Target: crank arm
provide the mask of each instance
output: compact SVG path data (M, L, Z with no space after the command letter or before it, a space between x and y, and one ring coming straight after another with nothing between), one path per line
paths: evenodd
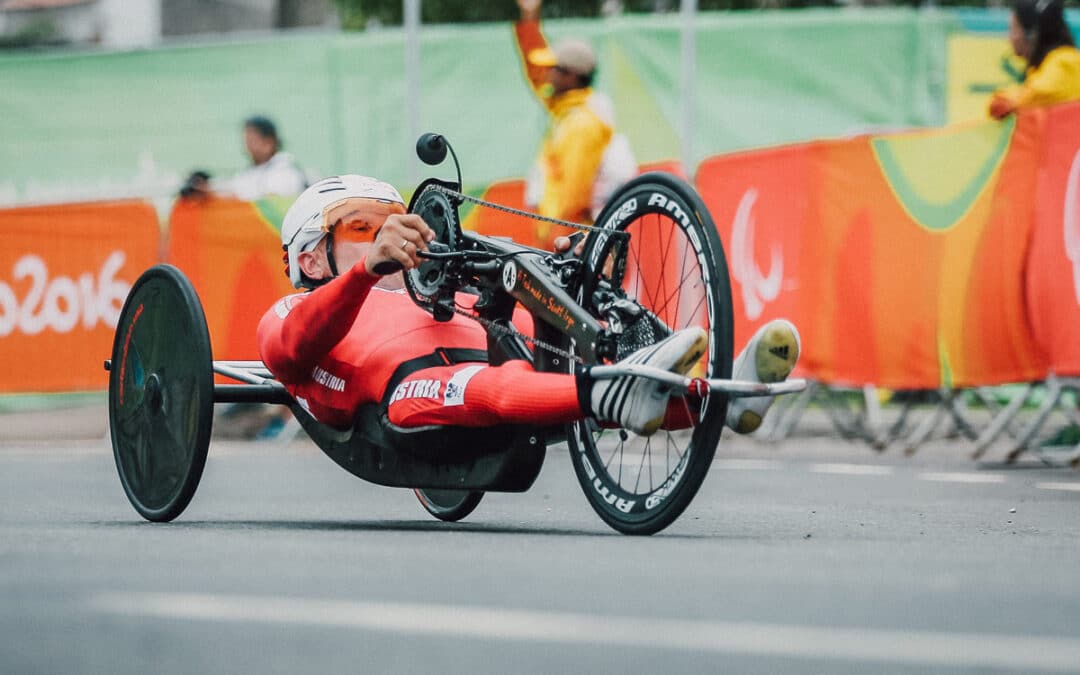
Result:
M744 380L693 378L643 364L616 364L608 366L593 366L590 371L590 376L595 379L610 379L629 375L661 382L688 395L702 396L712 392L723 393L730 397L749 397L772 396L803 391L807 386L807 380L800 378L774 383L763 383Z

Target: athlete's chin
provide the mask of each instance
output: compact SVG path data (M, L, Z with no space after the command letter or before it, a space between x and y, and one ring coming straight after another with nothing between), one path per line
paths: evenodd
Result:
M367 255L373 247L372 242L356 242L347 241L335 242L334 251L334 255L337 265L337 269L342 271L353 267L365 259Z

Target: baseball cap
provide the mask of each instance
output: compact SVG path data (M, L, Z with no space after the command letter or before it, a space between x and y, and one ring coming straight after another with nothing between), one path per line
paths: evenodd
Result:
M558 66L574 74L585 76L589 75L595 70L596 64L595 52L587 42L577 39L564 39L552 47L547 47L533 50L528 53L527 58L532 65L551 67Z

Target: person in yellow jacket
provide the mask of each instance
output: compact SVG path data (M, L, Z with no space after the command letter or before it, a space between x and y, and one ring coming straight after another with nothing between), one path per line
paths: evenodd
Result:
M544 137L538 159L527 180L525 204L542 215L587 224L592 222L607 199L616 188L636 174L637 165L625 136L615 133L614 108L609 98L593 90L591 85L596 72L596 56L592 48L582 40L566 39L550 47L540 28L539 19L541 0L518 0L521 17L515 25L515 36L528 79L534 92L550 114L550 125ZM538 239L543 242L553 239L555 233L545 224L541 223Z
M1009 37L1014 52L1028 63L1022 83L996 91L990 100L989 113L993 118L1000 119L1024 107L1041 106L1080 100L1080 52L1064 19L1063 0L1017 0L1010 16Z

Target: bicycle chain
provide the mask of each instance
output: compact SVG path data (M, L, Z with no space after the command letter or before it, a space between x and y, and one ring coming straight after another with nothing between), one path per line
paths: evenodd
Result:
M504 336L517 337L535 348L540 348L567 359L571 362L584 365L584 360L572 353L554 345L522 333L514 329L483 318L469 311L454 305L453 312L477 321L488 330Z
M623 231L608 229L600 226L588 225L541 215L531 212L487 201L441 185L434 184L429 187L445 194L476 205L531 219L536 221L550 223L572 228L582 231L605 231L609 234L616 237L625 237L630 236Z
M626 236L624 232L610 230L600 227L587 225L545 216L487 201L444 186L435 184L430 187L447 195L471 203L480 207L488 208L542 222L551 223L576 229L580 231L597 231L604 230L615 236ZM459 307L455 304L452 312L469 318L479 323L488 330L502 336L515 337L532 346L534 350L540 348L575 363L584 364L583 359L568 351L539 339L526 335L510 327L498 324Z

